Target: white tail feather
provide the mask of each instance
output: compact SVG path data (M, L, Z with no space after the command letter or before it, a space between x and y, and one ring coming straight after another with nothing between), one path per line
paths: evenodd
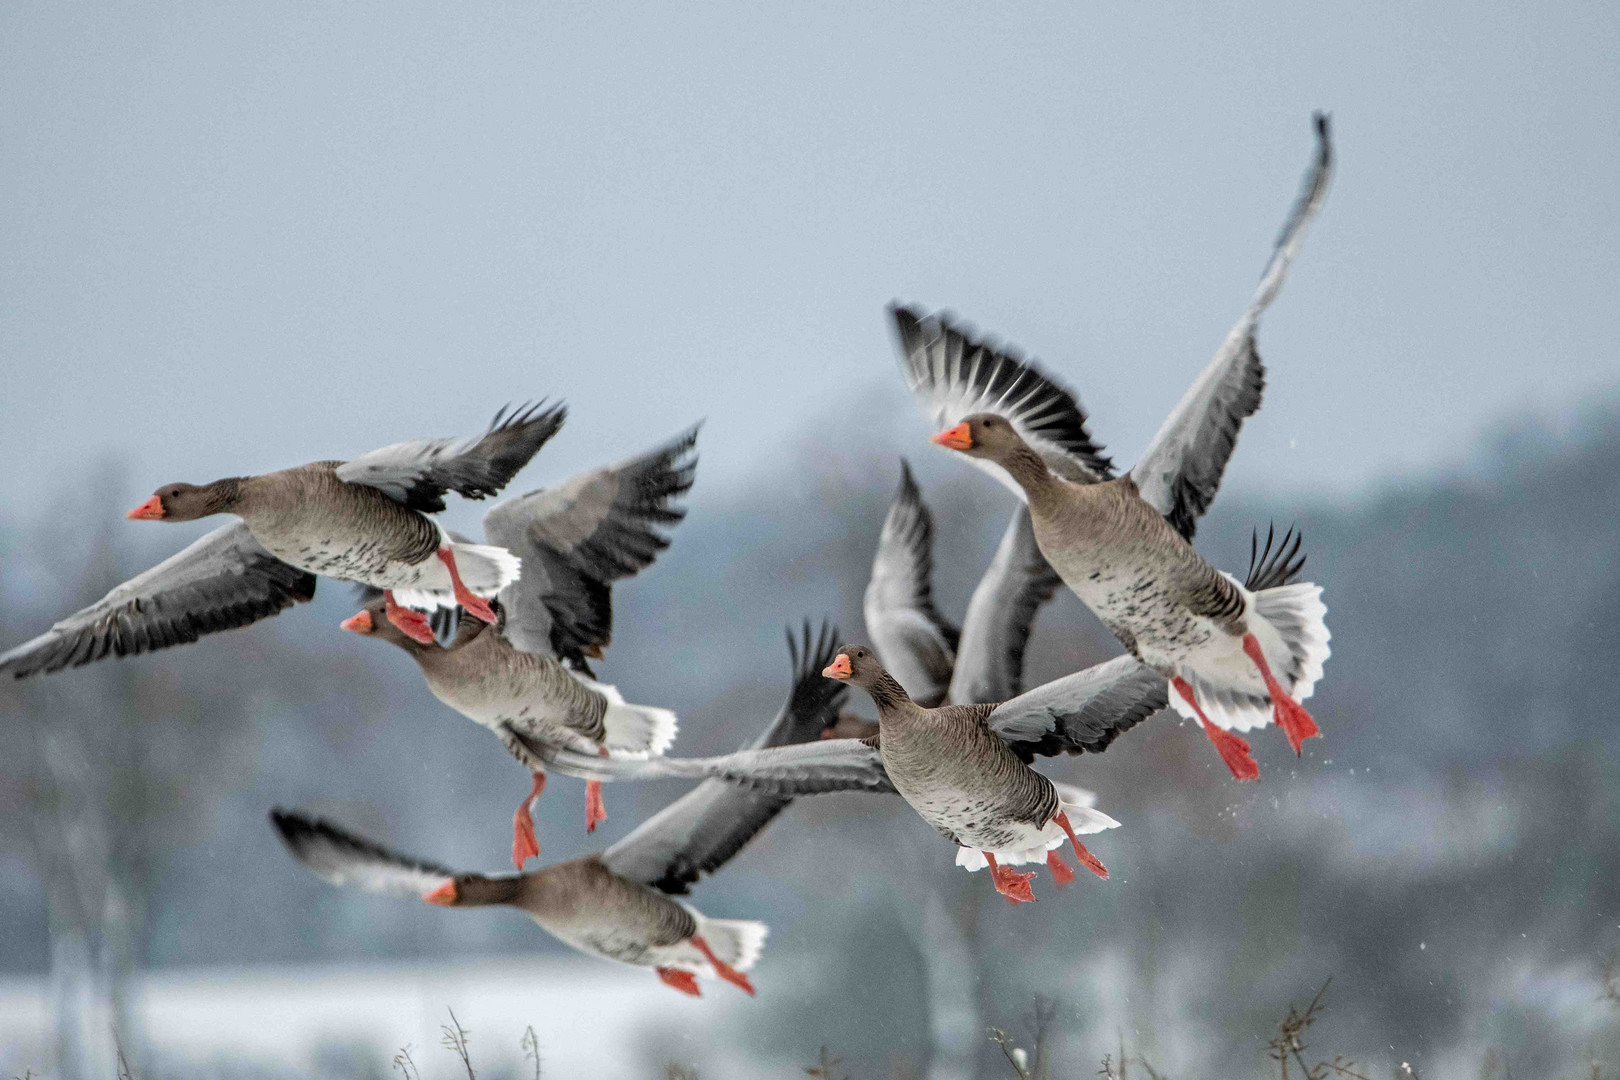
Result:
M609 750L625 755L663 756L675 739L678 729L677 716L673 711L657 707L631 704L625 702L620 692L612 685L597 682L576 672L574 676L580 683L602 694L609 702L604 717L604 741Z
M698 933L719 959L739 971L746 971L752 968L761 954L768 934L768 925L758 921L712 919L697 914ZM706 962L703 966L713 972Z
M1274 672L1296 701L1303 701L1312 695L1316 682L1322 677L1324 664L1331 652L1329 642L1331 635L1325 624L1326 607L1321 598L1322 587L1309 583L1297 583L1263 590L1253 595L1253 611L1273 628L1289 652L1292 662L1280 670L1274 663Z

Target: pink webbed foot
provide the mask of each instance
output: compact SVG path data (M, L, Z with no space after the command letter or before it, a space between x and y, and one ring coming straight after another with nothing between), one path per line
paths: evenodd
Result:
M1105 880L1109 877L1108 871L1104 866L1077 838L1072 828L1066 812L1060 811L1055 818L1068 837L1075 851L1078 861L1086 868L1101 878Z
M695 997L701 997L701 992L694 974L683 970L664 967L657 967L656 971L659 978L662 982L682 993Z
M1007 898L1011 904L1034 902L1035 898L1030 883L1034 876L1034 872L1018 872L999 866L993 854L989 852L983 852L989 864L993 882L997 892Z
M588 780L586 788L586 826L588 834L594 832L597 825L608 820L603 799L601 781ZM609 757L608 747L602 746L598 748L599 757Z
M1062 859L1057 849L1051 849L1048 853L1046 862L1056 884L1061 888L1076 880L1074 872Z
M596 780L587 780L586 785L586 828L588 833L593 833L598 824L606 821L608 817L603 800L601 782Z
M458 604L475 617L486 623L492 624L496 622L495 613L487 601L471 592L465 585L460 577L453 552L447 547L438 549L437 556L446 566L451 578L454 596Z
M385 590L384 595L386 616L391 623L412 639L422 644L433 644L436 640L428 618L421 612L397 604L391 590Z
M1197 716L1201 727L1236 780L1259 780L1259 767L1251 755L1249 744L1242 738L1224 730L1209 720L1197 702L1192 687L1183 678L1177 677L1171 680L1172 687L1190 706Z
M1263 678L1273 705L1274 720L1288 739L1297 756L1301 755L1303 741L1308 738L1321 736L1321 731L1307 710L1290 696L1275 679L1264 656L1262 648L1254 635L1250 633L1245 635L1242 642L1245 654L1255 663Z
M512 859L516 869L522 870L525 860L539 855L540 851L532 819L532 811L534 804L545 788L547 774L535 772L531 791L514 814L513 825Z
M693 936L690 941L712 965L720 978L738 987L751 996L755 996L755 991L749 979L743 974L716 957L707 943L701 936Z

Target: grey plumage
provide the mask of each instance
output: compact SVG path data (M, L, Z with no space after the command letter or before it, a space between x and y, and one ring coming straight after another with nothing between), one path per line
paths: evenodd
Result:
M675 501L689 490L695 477L697 426L656 449L620 464L576 475L555 488L537 490L496 505L483 518L489 542L509 549L523 561L523 576L503 591L500 599L508 614L505 632L517 649L555 655L582 670L612 639L610 584L646 568L668 544L667 530L682 520L686 511Z
M482 436L411 440L376 449L339 465L337 472L341 481L375 487L414 510L430 513L445 510L444 496L449 490L475 500L498 493L560 428L568 415L564 404L547 407L544 401L498 412Z
M901 483L884 520L863 599L863 617L872 642L896 676L920 702L936 703L945 697L956 661L959 632L940 614L932 598L931 579L933 564L933 520L907 463L902 459Z
M1331 174L1333 156L1327 115L1318 112L1313 118L1317 139L1316 154L1302 182L1301 193L1291 208L1250 305L1226 337L1217 354L1173 410L1131 472L1143 499L1165 516L1185 538L1192 539L1197 521L1214 498L1243 421L1260 406L1266 375L1255 343L1260 317L1278 293L1307 226L1324 202Z
M1001 701L1017 696L1022 690L1025 649L1038 611L1053 595L1061 580L1039 551L1026 505L1017 506L994 556L971 596L965 617L947 699L954 703Z
M165 561L118 586L94 604L56 623L50 630L0 656L0 672L19 678L80 666L108 656L132 656L195 641L203 635L248 625L313 597L317 578L276 558L254 538L244 523L238 521L216 529Z
M1113 465L1088 430L1086 414L1075 394L1033 360L995 342L977 339L972 328L955 324L947 313L927 315L897 304L889 307L899 341L901 375L931 418L941 427L973 412L993 411L1008 418L1057 474L1079 482L1093 482L1113 476ZM976 463L1018 495L1020 489L993 463Z

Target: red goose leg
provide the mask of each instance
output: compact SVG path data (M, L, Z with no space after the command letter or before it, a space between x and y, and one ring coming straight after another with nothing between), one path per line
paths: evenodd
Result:
M1172 687L1193 709L1206 735L1213 744L1236 780L1259 780L1258 766L1251 755L1248 743L1241 738L1220 728L1208 719L1197 702L1192 687L1182 678L1176 677L1171 680Z
M756 993L748 977L717 958L704 939L700 936L694 936L689 940L704 956L711 964L722 979L738 987L751 996Z
M1008 868L999 867L992 852L983 852L988 862L996 891L1007 898L1010 903L1033 902L1034 898L1030 882L1034 876L1034 872L1019 873Z
M532 790L520 805L513 817L513 834L512 857L515 868L522 870L526 858L538 856L540 852L531 815L534 804L545 788L547 774L537 771L533 776Z
M422 644L434 644L435 638L429 621L423 613L398 605L394 598L392 590L385 590L384 594L386 615L389 621L409 637Z
M665 984L685 994L695 997L701 997L701 993L693 973L677 969L662 967L657 967L656 971L661 981Z
M588 833L592 833L598 824L606 821L608 817L602 795L602 783L596 780L586 780L586 827ZM606 747L599 747L599 755L606 758L609 754Z
M1071 883L1075 878L1074 872L1062 859L1058 849L1050 849L1047 856L1047 864L1057 885L1061 887Z
M1272 702L1275 722L1284 732L1297 756L1301 754L1304 739L1322 735L1310 714L1283 689L1273 676L1258 640L1250 633L1244 635L1242 641L1244 652L1255 663L1263 678Z
M1075 850L1078 861L1085 867L1101 878L1106 880L1109 876L1108 872L1101 862L1078 840L1072 828L1066 812L1060 811L1055 818L1067 835Z
M496 620L493 610L486 600L474 594L465 586L460 577L453 553L449 547L439 548L436 554L441 561L445 563L451 578L455 600L468 612L485 623L493 624Z

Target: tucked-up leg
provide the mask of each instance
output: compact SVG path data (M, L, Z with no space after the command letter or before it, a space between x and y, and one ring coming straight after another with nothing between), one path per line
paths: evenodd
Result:
M1249 744L1242 738L1224 730L1209 720L1198 703L1191 685L1178 676L1170 680L1172 688L1187 702L1197 716L1201 727L1235 778L1241 780L1259 780L1259 769L1250 752Z
M434 644L435 637L428 618L421 612L397 604L391 590L384 590L386 618L409 637L422 644Z
M720 978L738 987L751 996L755 994L754 988L746 976L721 960L715 955L702 936L693 936L690 941L704 956L711 964Z
M1276 680L1266 660L1261 646L1252 632L1242 638L1244 652L1256 665L1262 676L1273 705L1274 720L1288 739L1297 756L1301 754L1303 741L1307 738L1321 736L1320 730L1307 710L1290 696Z
M1108 872L1104 866L1077 838L1072 828L1066 812L1060 811L1055 819L1067 835L1075 851L1078 860L1082 865L1101 878L1106 880L1109 876Z
M438 548L436 555L445 564L451 578L454 596L458 604L475 617L486 623L492 624L497 621L493 610L487 601L471 592L464 584L459 574L453 552L449 547Z
M547 775L543 772L534 772L532 790L514 814L512 855L513 863L518 870L522 870L525 860L539 855L540 851L532 819L533 806L545 787Z
M1034 876L1034 872L1018 872L999 866L993 854L988 851L984 851L997 892L1007 898L1011 903L1034 902L1033 892L1030 883Z

